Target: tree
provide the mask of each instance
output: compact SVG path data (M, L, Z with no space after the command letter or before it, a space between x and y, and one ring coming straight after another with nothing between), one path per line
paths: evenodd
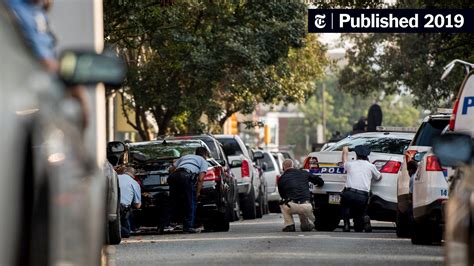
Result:
M401 93L408 91L414 96L414 104L425 108L432 109L436 107L451 107L460 84L464 76L460 68L443 82L440 78L444 66L452 60L458 58L474 62L474 48L473 35L466 33L425 33L395 34L367 33L365 34L343 34L343 38L350 40L353 44L346 54L349 64L340 71L339 79L340 87L345 91L353 93L366 95L371 93L383 91L387 94ZM397 2L389 8L474 8L474 2L458 0L452 1L406 0ZM382 1L352 1L343 0L327 2L316 1L320 7L338 7L379 8L388 5Z
M143 118L145 113L151 113L159 125L159 134L188 131L193 132L209 129L209 125L205 125L200 122L201 115L206 115L211 125L221 126L228 117L236 112L252 112L257 103L293 102L302 100L310 88L309 83L322 74L322 65L325 64L323 49L315 37L306 35L306 5L297 1L280 2L267 1L173 1L171 5L163 5L160 1L148 3L137 3L133 1L118 1L105 0L106 40L116 46L119 51L125 55L129 68L129 72L124 91L133 98L129 105L135 109L137 118ZM133 125L145 139L143 123L137 122ZM317 60L308 62L306 56Z

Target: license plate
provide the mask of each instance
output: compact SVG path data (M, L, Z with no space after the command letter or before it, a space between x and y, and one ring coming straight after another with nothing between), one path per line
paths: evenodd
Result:
M329 196L328 203L331 204L340 204L340 201L341 199L339 194L329 194Z

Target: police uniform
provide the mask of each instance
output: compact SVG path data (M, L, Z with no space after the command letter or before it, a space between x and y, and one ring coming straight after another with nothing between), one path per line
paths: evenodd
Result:
M299 169L289 168L284 173L278 181L278 190L282 200L280 207L284 220L284 226L283 231L295 231L295 227L293 218L293 214L298 214L300 219L301 227L301 231L311 231L314 227L315 218L313 212L312 204L310 202L311 197L309 187L309 182L311 182L318 186L322 186L324 182L320 177Z
M362 231L364 226L364 219L370 193L370 188L372 179L379 181L382 178L380 173L373 164L366 160L359 159L357 160L349 161L345 162L344 167L347 172L347 177L344 190L341 196L342 213L344 224L344 231L350 231L350 226L349 221L351 214L354 222L354 230L358 232ZM357 146L355 149L356 155L366 157L371 153L367 146ZM368 221L365 221L370 226L370 218L367 217ZM371 230L368 227L367 231Z
M175 170L168 178L168 183L170 186L170 192L172 216L176 217L178 211L184 211L184 216L183 231L188 232L192 231L194 227L195 214L196 210L196 194L195 190L196 186L197 178L200 173L206 173L208 168L208 163L201 155L186 155L178 159L174 164Z
M132 204L141 204L141 190L139 184L127 173L118 175L119 186L120 188L120 197L121 227L122 237L129 237L130 233L130 216Z

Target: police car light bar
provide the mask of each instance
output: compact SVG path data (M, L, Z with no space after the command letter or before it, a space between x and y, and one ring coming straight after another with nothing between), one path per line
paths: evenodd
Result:
M438 114L452 114L453 110L454 109L444 108L438 108L437 111Z
M407 132L411 133L412 132L416 132L417 130L417 128L411 127L391 127L381 126L377 126L376 129L377 131L382 132Z

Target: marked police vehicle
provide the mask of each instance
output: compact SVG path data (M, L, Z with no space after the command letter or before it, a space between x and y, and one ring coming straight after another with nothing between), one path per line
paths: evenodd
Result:
M413 207L412 200L409 190L409 183L410 179L407 168L407 162L414 159L418 161L422 160L424 155L431 150L433 139L441 134L444 128L448 125L450 117L449 110L444 110L440 109L437 114L426 116L405 153L404 159L398 177L397 186L397 215L396 220L398 237L409 237L411 234L411 215L410 211ZM417 192L413 197L416 201L416 216L421 217L426 210L423 206L428 205L433 202L437 202L438 198L445 199L448 197L440 195L446 191L437 190L439 185L435 180L439 180L441 187L446 188L446 183L447 169L441 169L437 160L433 155L424 158L424 170L417 172L417 179L414 184L417 188ZM427 195L428 186L431 186L430 191L436 195ZM426 179L431 177L438 177L433 180ZM422 188L423 184L427 186Z
M445 240L445 252L446 256L445 261L446 265L474 265L474 162L473 158L474 152L473 146L474 130L474 64L459 60L454 60L445 67L445 71L442 78L446 77L457 62L463 64L468 72L460 88L454 107L449 126L454 133L445 135L434 142L433 149L435 153L438 157L442 165L455 167L454 175L452 176L448 200L445 209L446 213Z
M359 145L368 145L372 151L368 158L377 168L381 172L383 177L381 181L372 183L371 191L372 193L368 210L371 219L386 221L395 221L397 204L396 191L397 176L403 160L403 152L408 146L414 135L411 128L399 128L379 127L380 132L361 133L356 135L345 138L324 151L310 153L306 159L304 165L304 169L308 170L312 173L320 175L326 184L321 188L309 185L313 193L316 220L315 225L316 229L320 231L333 231L338 225L341 219L340 212L340 195L345 185L347 175L342 165L342 149L345 145L349 147L349 160L356 160L354 148Z

